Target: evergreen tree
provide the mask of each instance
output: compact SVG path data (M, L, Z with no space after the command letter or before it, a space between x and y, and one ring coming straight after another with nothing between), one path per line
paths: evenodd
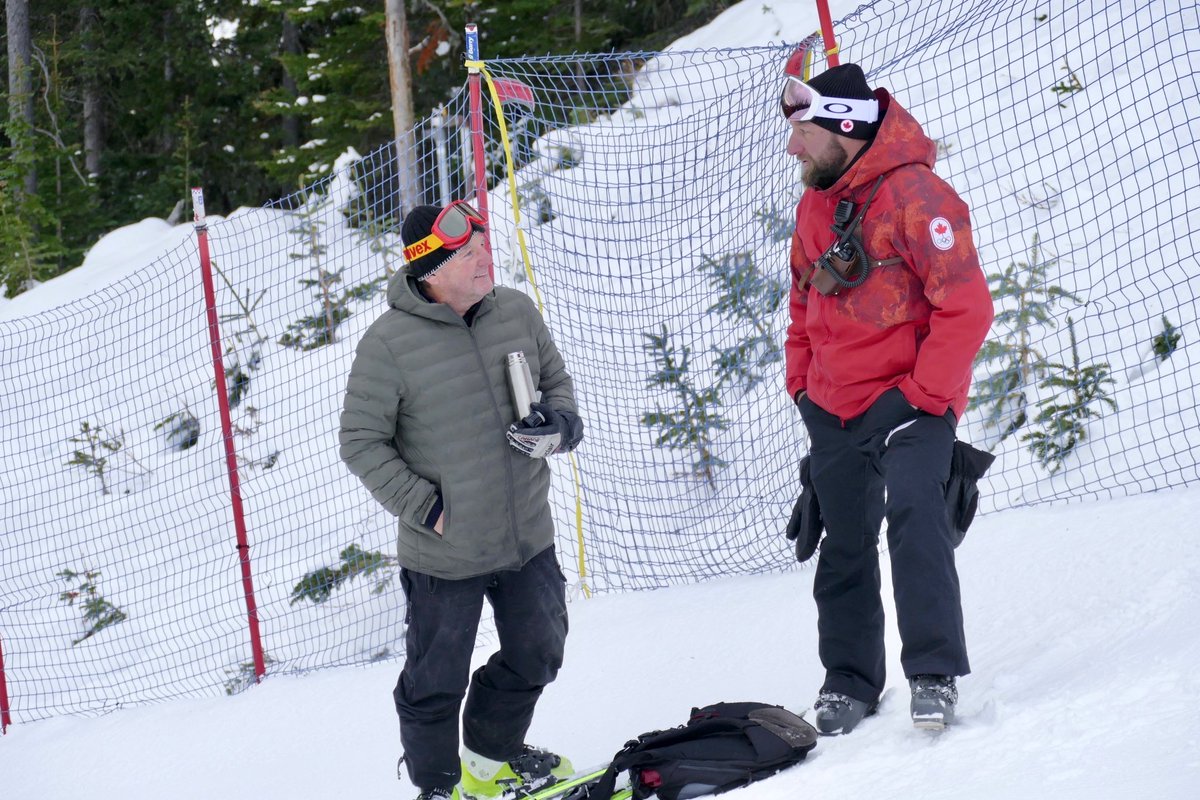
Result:
M1027 261L1011 262L1003 271L987 275L993 301L1000 310L995 317L994 324L1005 329L1001 337L987 341L976 356L975 365L990 364L988 376L976 383L968 408L984 407L985 411L984 425L995 432L993 447L1026 423L1027 389L1046 374L1048 367L1045 356L1034 343L1037 326L1055 327L1052 316L1053 307L1064 300L1080 302L1077 296L1048 282L1047 271L1057 263L1057 259L1044 259L1038 235L1034 233Z
M1102 403L1115 412L1117 405L1109 396L1108 387L1115 384L1108 361L1085 366L1081 364L1073 320L1068 317L1071 364L1056 362L1047 364L1046 376L1039 385L1042 389L1050 390L1054 393L1038 402L1040 410L1034 421L1038 428L1022 436L1021 440L1030 442L1030 449L1052 474L1059 470L1068 456L1086 440L1086 422L1101 415L1092 407Z
M383 4L296 0L167 0L151 4L127 0L41 0L27 4L30 53L18 99L4 86L5 107L18 103L24 114L0 131L0 156L4 161L0 202L0 279L10 294L80 264L83 254L105 231L147 217L185 218L191 186L203 186L209 212L224 215L241 205L258 206L326 173L348 146L364 154L392 141ZM423 119L464 84L463 29L468 20L480 24L484 58L653 48L704 23L730 4L725 0L507 0L503 2L407 0L416 118ZM545 129L578 121L627 100L629 58L615 55L586 66L545 61L536 68L552 72L570 70L574 80L572 99L546 97L539 112L558 115L530 121L522 135L536 139Z

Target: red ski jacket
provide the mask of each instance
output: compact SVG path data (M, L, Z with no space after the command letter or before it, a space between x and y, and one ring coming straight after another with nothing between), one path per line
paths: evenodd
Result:
M882 89L875 90L883 116L876 138L833 186L826 190L806 189L798 205L791 250L790 322L786 343L786 388L792 398L803 388L817 405L845 421L864 413L881 394L896 385L913 406L940 417L950 407L959 419L966 407L974 359L988 332L994 315L990 293L972 238L967 205L948 184L932 172L937 147L914 118ZM863 244L871 262L900 257L902 262L875 268L863 284L826 297L810 285L798 291L799 279L835 239L830 227L836 202L847 197L861 208L881 175L885 176L863 220Z

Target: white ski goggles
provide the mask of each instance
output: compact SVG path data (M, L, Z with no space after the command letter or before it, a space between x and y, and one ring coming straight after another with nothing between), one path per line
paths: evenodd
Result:
M877 123L879 116L878 100L825 97L809 85L793 75L785 74L785 81L781 97L781 105L784 116L790 122L799 122L810 121L816 117L841 120L845 119L869 123Z

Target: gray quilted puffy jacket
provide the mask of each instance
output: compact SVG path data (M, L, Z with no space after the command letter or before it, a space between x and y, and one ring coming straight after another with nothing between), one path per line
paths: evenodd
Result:
M523 350L542 401L559 410L576 411L572 380L533 301L520 292L499 286L481 301L469 325L447 305L426 301L403 270L392 277L388 292L389 308L370 326L356 349L340 420L340 456L376 499L399 519L397 546L400 564L415 571L447 579L461 579L503 570L516 570L553 543L554 531L548 499L550 469L546 459L530 459L508 446L505 433L516 417L506 378L506 354ZM443 533L439 536L426 522L440 495L443 506Z

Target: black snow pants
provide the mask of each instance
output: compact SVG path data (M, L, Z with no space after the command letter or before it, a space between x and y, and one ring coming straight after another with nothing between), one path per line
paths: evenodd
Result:
M507 760L519 755L538 700L545 686L554 680L562 664L568 627L564 578L551 545L518 571L504 571L463 580L444 580L402 568L401 581L408 601L405 664L393 694L399 720L404 759L411 782L421 790L454 787L460 779L459 718L462 709L463 743L474 752L495 760ZM470 665L485 596L492 606L500 648L471 676Z
M902 644L901 663L906 677L924 673L955 676L969 674L958 578L944 495L955 437L954 413L941 417L912 409L898 388L887 391L865 413L844 423L803 396L799 406L811 439L810 469L825 525L813 590L818 609L819 655L827 673L823 688L870 703L877 701L885 685L884 621L878 551L880 527L885 517L898 627Z

